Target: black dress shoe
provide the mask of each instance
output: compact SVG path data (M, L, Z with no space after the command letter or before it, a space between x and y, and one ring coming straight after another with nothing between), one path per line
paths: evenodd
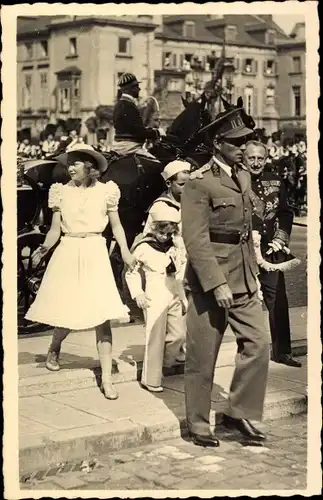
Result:
M220 444L218 439L214 436L211 435L207 436L200 435L193 433L190 432L189 434L191 438L193 443L196 445L206 447L219 447Z
M302 365L302 363L294 358L293 358L291 354L286 354L278 357L274 357L274 356L271 358L274 362L287 365L287 366L296 367L301 367Z
M241 418L242 419L234 418L224 414L223 417L223 424L227 429L231 429L238 430L244 436L252 441L264 441L266 438L266 436L252 424L249 420Z

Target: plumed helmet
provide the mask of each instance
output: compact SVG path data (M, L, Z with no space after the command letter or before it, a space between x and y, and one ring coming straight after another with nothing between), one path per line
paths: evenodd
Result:
M137 80L137 79L135 75L131 73L124 73L120 76L118 84L120 88L127 87L125 86L137 84L141 83Z

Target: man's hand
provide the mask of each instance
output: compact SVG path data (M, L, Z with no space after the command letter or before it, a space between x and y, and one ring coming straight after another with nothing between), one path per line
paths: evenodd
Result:
M150 303L149 305L150 299L149 300L144 292L136 297L136 302L138 307L142 309L146 309L150 307Z
M267 255L271 254L272 252L276 252L282 250L284 245L283 244L282 242L276 239L275 239L270 243L267 245L270 247L266 254Z
M230 308L234 303L233 296L231 290L227 284L223 284L214 289L214 295L216 300L219 307L228 308Z

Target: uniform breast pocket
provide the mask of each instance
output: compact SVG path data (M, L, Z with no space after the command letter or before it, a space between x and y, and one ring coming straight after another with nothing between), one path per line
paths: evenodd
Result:
M212 208L212 214L216 221L220 223L224 223L231 219L234 213L236 206L236 200L232 197L228 197L226 198L212 198L211 202Z

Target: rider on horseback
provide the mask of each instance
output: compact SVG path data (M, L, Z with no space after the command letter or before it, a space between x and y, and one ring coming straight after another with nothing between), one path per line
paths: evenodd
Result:
M115 105L113 119L115 131L115 138L112 146L112 150L117 153L122 155L127 154L138 153L153 159L156 158L144 149L143 145L147 139L154 140L158 139L160 135L158 129L145 127L136 103L140 90L139 83L136 77L131 73L124 73L119 80L119 88L121 96Z

